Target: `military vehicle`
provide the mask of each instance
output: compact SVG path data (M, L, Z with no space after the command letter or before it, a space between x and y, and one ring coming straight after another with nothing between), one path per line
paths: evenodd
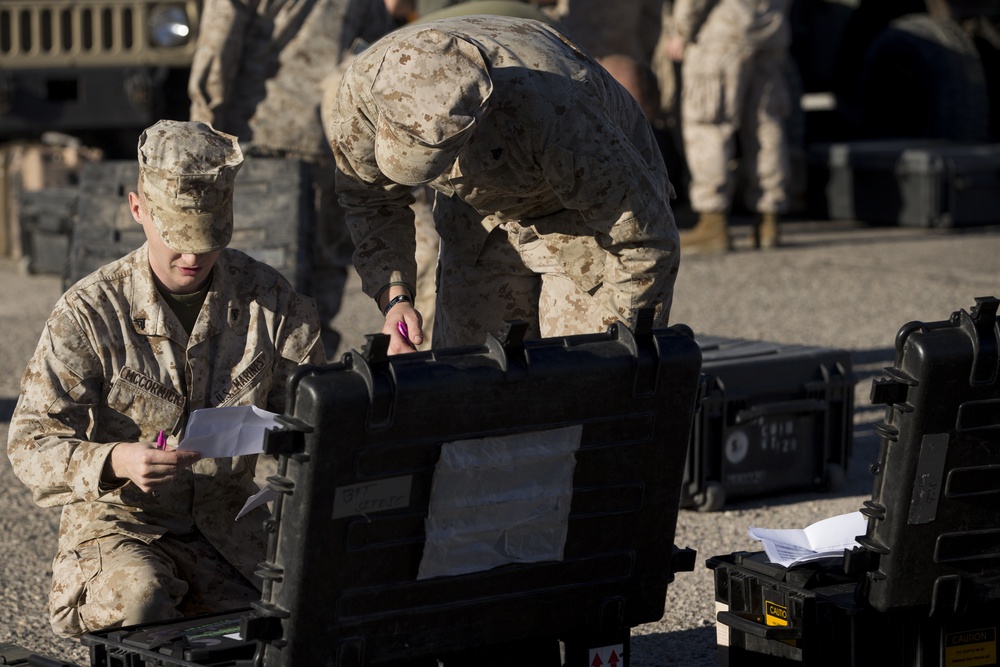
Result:
M134 157L136 140L141 130L161 118L185 118L188 112L187 79L193 54L201 0L0 0L0 141L15 139L33 140L53 131L77 137L85 145L101 148L108 158Z

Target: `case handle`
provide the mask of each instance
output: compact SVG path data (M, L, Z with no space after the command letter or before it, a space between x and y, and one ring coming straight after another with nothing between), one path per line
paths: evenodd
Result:
M749 635L770 640L785 641L802 639L802 631L795 628L763 625L753 619L732 612L725 611L717 613L717 622Z

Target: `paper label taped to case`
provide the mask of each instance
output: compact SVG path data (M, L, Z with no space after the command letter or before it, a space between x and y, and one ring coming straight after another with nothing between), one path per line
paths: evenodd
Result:
M576 457L582 435L582 425L571 427L444 443L433 477L428 515L425 523L426 541L417 579L484 571L504 564L562 560L566 539Z

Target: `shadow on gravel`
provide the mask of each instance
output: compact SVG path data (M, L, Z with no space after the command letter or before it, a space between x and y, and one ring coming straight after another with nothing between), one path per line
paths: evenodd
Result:
M9 423L11 419L17 400L16 398L0 398L0 422Z
M642 635L633 634L630 640L631 654L630 664L635 667L715 667L717 663L716 628L712 625L705 627L673 632Z

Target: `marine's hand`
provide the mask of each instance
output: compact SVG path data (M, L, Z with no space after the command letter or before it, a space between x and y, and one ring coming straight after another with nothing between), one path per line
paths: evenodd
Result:
M422 316L408 303L401 303L390 309L387 315L381 333L391 335L388 354L396 354L412 352L416 351L416 347L423 342L422 327ZM404 337L404 331L408 337ZM400 327L401 323L405 327Z
M197 452L171 449L159 450L154 442L136 442L134 443L121 443L115 446L106 462L103 477L106 482L120 481L126 479L130 480L145 492L149 492L174 480L179 470L192 466L201 457Z

